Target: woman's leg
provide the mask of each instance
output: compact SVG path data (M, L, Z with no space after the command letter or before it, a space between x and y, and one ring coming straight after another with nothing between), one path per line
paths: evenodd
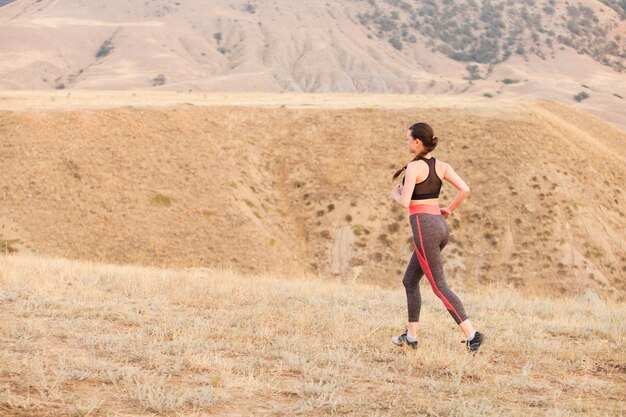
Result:
M469 319L467 319L460 323L460 327L464 334L468 339L471 339L473 335L474 335L476 331Z
M421 213L409 217L412 228L414 237L415 252L419 263L424 273L429 281L434 292L440 298L455 321L459 325L468 319L468 318L461 300L449 288L446 281L443 269L440 250L440 246L447 238L447 227L443 227L441 222L446 220L441 216Z
M468 318L459 324L461 330L467 338L471 338L475 333L475 329ZM447 224L444 220L443 225L445 229L444 236L439 246L440 252L444 249L447 244L449 240L449 229Z
M406 290L408 313L408 323L407 335L413 338L417 338L417 328L421 307L421 295L419 285L423 273L416 254L414 251L406 269L403 280L403 284Z

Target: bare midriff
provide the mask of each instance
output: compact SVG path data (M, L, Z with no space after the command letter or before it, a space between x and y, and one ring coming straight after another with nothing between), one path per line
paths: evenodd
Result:
M438 200L439 199L425 199L423 200L411 200L409 206L417 205L421 204L424 205L439 205Z

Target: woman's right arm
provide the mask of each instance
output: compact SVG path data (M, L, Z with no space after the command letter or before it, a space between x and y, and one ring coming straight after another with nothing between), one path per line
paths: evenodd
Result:
M463 201L470 192L470 188L460 176L454 171L452 167L448 164L444 175L444 179L451 183L458 191L454 199L450 205L446 209L451 213L455 210L458 205Z

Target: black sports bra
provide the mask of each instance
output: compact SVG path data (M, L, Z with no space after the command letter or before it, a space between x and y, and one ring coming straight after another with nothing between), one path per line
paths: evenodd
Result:
M435 166L435 158L425 159L427 158L420 157L419 159L423 160L429 165L429 173L427 177L424 181L415 184L411 200L420 200L434 198L439 198L440 190L442 186L442 182L436 173ZM403 186L405 178L403 176L402 182Z

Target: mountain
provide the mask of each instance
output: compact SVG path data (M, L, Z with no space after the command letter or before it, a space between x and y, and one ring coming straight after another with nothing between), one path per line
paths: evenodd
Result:
M477 291L489 284L511 285L532 294L577 296L591 290L603 298L622 299L626 293L625 221L626 134L593 116L565 105L543 100L497 100L440 96L408 96L400 102L397 95L349 95L177 93L117 92L105 93L55 91L31 98L19 93L0 101L0 196L0 236L6 249L109 262L164 266L196 266L229 265L245 272L310 273L397 287L413 249L407 213L389 197L392 173L407 162L405 129L412 121L427 120L441 140L433 155L451 164L470 186L473 192L449 220L451 239L445 250L445 270L456 289ZM442 204L449 204L455 193L449 184L442 189Z
M391 0L294 1L290 0L258 1L155 0L139 2L116 0L98 3L73 0L19 0L0 7L0 90L73 89L151 89L183 91L350 92L466 95L499 98L542 98L574 104L596 114L626 131L626 120L617 110L626 96L625 49L626 28L623 2L590 0L571 5L553 1L425 0L410 2Z

